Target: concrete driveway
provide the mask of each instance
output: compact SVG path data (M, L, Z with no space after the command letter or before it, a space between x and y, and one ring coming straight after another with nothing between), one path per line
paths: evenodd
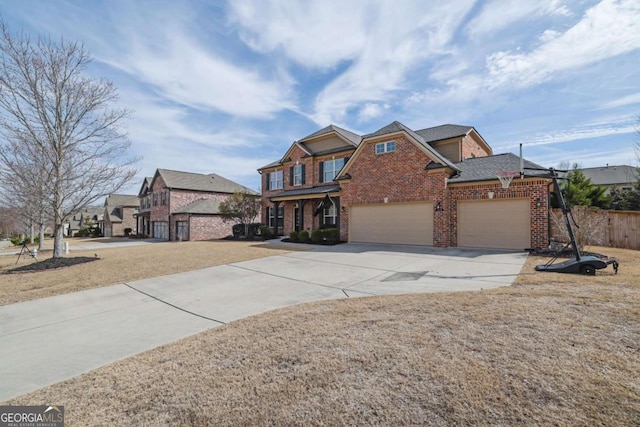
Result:
M478 290L510 285L518 274L526 258L526 254L452 248L442 249L419 247L357 244L345 244L337 246L315 248L309 251L297 252L106 287L0 307L0 402L72 377L112 362L234 320L286 306L320 300L390 294Z

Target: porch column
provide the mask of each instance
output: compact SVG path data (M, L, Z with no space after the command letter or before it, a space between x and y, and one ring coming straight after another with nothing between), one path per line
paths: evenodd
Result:
M299 209L298 213L299 221L299 227L300 231L304 230L304 206L306 202L306 200L304 199L300 199L298 203Z
M278 235L278 218L279 220L278 213L278 208L281 202L277 201L275 202L274 203L274 208L273 206L274 212L274 233L277 237Z

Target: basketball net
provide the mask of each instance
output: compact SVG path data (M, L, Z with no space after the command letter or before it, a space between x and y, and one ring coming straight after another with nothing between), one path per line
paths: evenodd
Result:
M496 174L502 185L503 190L504 189L508 189L513 179L514 178L520 175L518 172L501 172Z

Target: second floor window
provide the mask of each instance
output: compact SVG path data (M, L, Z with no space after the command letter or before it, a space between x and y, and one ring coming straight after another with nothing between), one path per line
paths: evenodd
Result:
M344 157L340 159L329 160L323 162L323 170L322 174L323 182L329 182L333 181L337 174L342 168L344 165L345 161Z
M391 152L395 151L396 145L395 141L389 141L387 142L377 143L375 147L376 154L379 154Z
M157 193L153 193L153 206L157 206L158 204L158 198Z
M269 184L268 189L273 190L278 189L282 189L284 180L283 179L283 171L274 171L269 174Z
M292 169L292 177L291 184L294 186L304 185L305 181L304 176L304 165L295 165Z
M166 194L163 190L163 192L161 192L161 204L162 206L166 205Z

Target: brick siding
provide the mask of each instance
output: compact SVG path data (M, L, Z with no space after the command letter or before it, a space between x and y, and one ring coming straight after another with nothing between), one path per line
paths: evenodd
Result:
M384 203L386 197L388 203L411 202L430 202L434 204L434 246L442 247L457 246L457 201L487 199L490 191L494 193L494 199L529 199L531 209L531 247L543 247L548 245L548 218L547 181L538 179L514 180L509 189L502 189L500 182L492 181L477 183L447 185L448 172L444 169L424 169L433 159L405 136L395 137L396 150L392 153L375 154L375 142L364 142L355 161L348 171L350 179L341 181L339 219L341 240L348 240L349 208L354 205ZM263 191L263 207L273 207L268 198L284 190L310 187L318 184L319 162L333 157L329 156L314 158L308 156L295 146L290 155L291 161L282 166L263 171L262 179ZM465 158L487 156L486 149L469 135L461 139L462 153ZM289 182L289 168L297 162L306 165L306 184L300 187L292 187ZM312 216L320 200L308 200L304 207L304 228L310 230L319 227L320 218ZM294 229L294 208L297 201L281 202L284 207L284 235ZM277 170L284 170L284 189L267 190L268 173ZM263 209L262 223L268 224L267 211ZM442 210L435 210L437 202ZM341 152L336 158L344 156Z

